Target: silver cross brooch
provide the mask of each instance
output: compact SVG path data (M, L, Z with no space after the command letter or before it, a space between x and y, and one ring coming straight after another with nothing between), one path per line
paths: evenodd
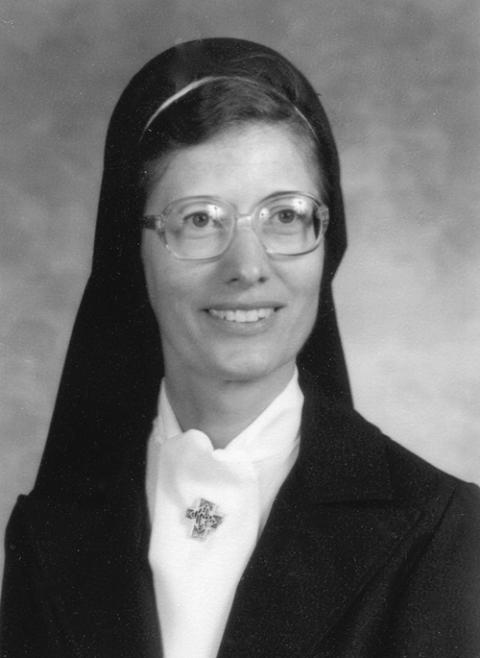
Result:
M205 499L201 498L194 506L186 510L186 518L194 521L191 534L191 538L202 539L206 539L211 531L215 530L222 522L224 517L217 513L217 505Z

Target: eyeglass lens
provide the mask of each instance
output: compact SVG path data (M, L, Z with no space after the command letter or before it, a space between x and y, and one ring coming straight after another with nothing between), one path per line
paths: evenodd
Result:
M230 204L219 200L199 199L183 199L170 205L164 215L164 225L165 239L170 249L181 258L201 259L214 257L221 254L228 246L235 230L236 214ZM262 202L251 215L253 228L265 248L271 253L289 255L299 254L314 248L319 240L322 229L322 211L327 210L313 198L297 194L277 197Z

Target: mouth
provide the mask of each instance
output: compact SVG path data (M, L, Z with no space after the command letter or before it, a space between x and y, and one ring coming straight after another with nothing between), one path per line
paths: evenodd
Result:
M269 306L271 307L262 307L251 309L207 309L207 312L212 316L223 321L228 322L242 324L255 323L270 318L279 308Z

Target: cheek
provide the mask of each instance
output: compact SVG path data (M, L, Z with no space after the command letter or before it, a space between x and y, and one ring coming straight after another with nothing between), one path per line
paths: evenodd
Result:
M314 325L317 315L319 302L321 283L321 277L323 265L323 257L307 261L296 273L294 282L292 281L291 291L294 296L293 330L297 336L298 340L303 344L308 337Z
M148 294L150 302L158 321L162 318L168 317L167 309L172 309L175 302L174 287L175 282L178 278L168 265L163 258L164 254L158 253L158 245L152 244L149 236L145 236L142 244L142 248L141 252Z
M320 288L319 282L307 282L303 289L299 294L299 301L298 314L299 316L298 327L302 329L303 337L301 338L305 341L312 329L317 315L319 302Z
M311 308L307 315L315 314L320 292L323 263L323 251L318 254L315 253L316 258L309 259L302 263L302 267L295 272L295 278L292 287L297 299L299 305Z
M195 283L199 277L192 277L192 272L180 261L175 260L162 248L159 251L157 243L150 244L147 235L142 245L142 257L149 300L158 324L162 340L173 343L192 333L192 310L195 305Z

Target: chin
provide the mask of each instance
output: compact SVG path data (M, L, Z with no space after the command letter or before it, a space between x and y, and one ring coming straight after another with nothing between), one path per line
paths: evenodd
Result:
M237 382L242 382L257 381L271 376L275 373L288 370L295 359L283 361L273 360L266 355L251 353L246 355L244 354L232 357L232 356L223 358L218 364L218 371L221 377L224 381Z

